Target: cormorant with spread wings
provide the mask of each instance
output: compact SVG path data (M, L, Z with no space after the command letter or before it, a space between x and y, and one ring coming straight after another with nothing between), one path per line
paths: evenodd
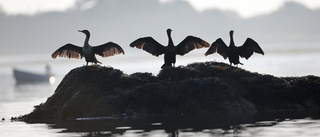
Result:
M229 34L230 36L230 44L228 48L221 38L219 38L214 42L213 42L211 46L205 54L206 56L217 52L226 59L229 58L230 65L232 65L232 63L235 65L239 64L243 65L239 60L239 56L243 58L244 56L247 60L254 52L264 55L264 52L258 44L257 42L250 38L247 38L245 42L242 46L236 47L234 43L233 36L234 31L232 29Z
M74 58L78 59L82 59L84 56L87 63L86 64L87 66L89 61L90 62L97 64L98 63L102 64L101 63L96 59L95 54L105 57L113 56L117 54L125 54L123 50L118 44L111 42L106 43L99 46L90 46L88 42L90 37L90 32L87 30L79 30L79 32L81 32L85 34L86 36L83 47L80 47L69 43L61 47L57 50L51 55L54 60L57 56L61 57Z
M203 40L197 37L192 36L188 36L181 42L176 46L174 46L171 36L171 29L167 29L167 33L169 41L168 46L164 46L159 43L151 37L146 37L140 38L134 41L130 44L130 47L136 47L140 49L142 49L151 54L155 56L160 56L158 55L164 54L164 63L161 68L170 67L175 64L176 60L176 55L184 55L194 49L198 49L204 47L208 47L211 45L210 44Z

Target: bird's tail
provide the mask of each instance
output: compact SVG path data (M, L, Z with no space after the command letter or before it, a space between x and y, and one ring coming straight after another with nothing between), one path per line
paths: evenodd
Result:
M161 67L162 69L168 67L172 67L172 64L170 63L168 64L164 63Z
M103 64L101 62L96 60L94 63L96 64L100 63L98 64Z
M165 62L161 67L162 69L166 67L166 66Z

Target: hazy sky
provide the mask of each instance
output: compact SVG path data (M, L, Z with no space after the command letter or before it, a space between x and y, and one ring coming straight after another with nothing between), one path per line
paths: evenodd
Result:
M303 4L311 9L320 8L320 0L182 0L187 1L198 11L205 11L203 10L214 8L222 10L228 10L235 11L241 16L245 18L253 17L257 15L266 14L278 9L283 3L290 1L294 1ZM27 15L33 15L39 13L47 12L52 11L64 11L69 9L73 9L77 3L86 0L0 0L0 4L1 10L7 14L12 15L22 14ZM80 8L84 10L93 7L97 0L90 0ZM158 0L162 3L169 3L178 0Z
M156 58L141 50L128 46L132 41L140 37L151 36L162 44L167 44L168 39L164 31L168 28L174 29L172 35L176 44L183 40L187 35L194 35L212 43L218 38L222 38L225 42L229 42L228 30L235 29L235 42L237 46L243 44L246 38L250 37L257 41L266 53L266 56L254 55L248 64L245 59L240 60L245 64L244 68L256 72L286 76L312 74L319 75L319 62L318 58L319 54L320 21L319 17L320 9L320 0L213 0L18 0L0 0L0 15L1 21L0 30L0 47L5 50L0 50L0 67L5 65L20 64L21 60L28 62L23 65L29 64L28 59L35 61L39 57L27 58L39 54L46 54L40 58L42 63L49 61L65 64L75 62L75 67L85 63L83 60L70 60L62 58L54 60L49 55L63 44L70 43L81 46L85 36L76 30L81 29L91 30L92 38L89 43L95 46L110 41L118 43L125 50L126 55L103 59L98 57L103 64L110 65L130 73L138 71L152 71L156 73L163 63L163 57ZM192 52L183 57L178 56L177 65L185 65L192 62L216 60L226 62L220 55L204 56L206 49L201 49ZM137 65L134 57L143 58ZM39 16L14 16L17 15L35 15ZM133 68L129 71L128 62ZM18 56L12 60L11 55ZM4 13L10 16L3 16Z

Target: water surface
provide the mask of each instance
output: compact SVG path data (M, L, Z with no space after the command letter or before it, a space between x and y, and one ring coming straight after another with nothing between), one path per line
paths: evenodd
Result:
M214 115L199 117L187 117L183 116L168 118L160 118L162 117L153 118L115 119L106 118L98 120L87 120L69 121L64 123L50 124L30 124L22 122L10 122L10 118L30 113L35 105L45 102L47 98L53 94L55 89L64 76L73 68L81 66L85 64L84 60L67 59L63 58L52 60L48 54L35 54L26 56L18 55L12 55L0 56L0 119L5 118L0 123L0 136L87 136L99 135L114 136L200 136L249 136L253 137L258 136L291 136L298 136L315 137L320 136L320 121L318 112L279 112L260 114L234 115L218 116ZM320 52L318 48L306 51L297 48L286 52L278 48L272 48L278 50L267 50L265 56L255 54L248 60L240 59L246 65L238 67L262 74L271 74L277 76L294 76L315 75L320 76ZM163 55L158 58L147 54L143 54L139 57L129 53L124 56L118 56L107 58L98 58L104 65L108 65L121 70L125 73L130 74L136 72L150 72L157 75L163 62ZM40 73L44 73L44 68L47 63L51 64L53 72L57 75L57 79L55 84L39 84L16 85L12 72L13 67ZM182 57L178 56L176 66L181 65L186 65L193 62L216 61L228 62L219 55L203 56L204 50L198 50ZM274 45L274 47L278 47L280 45Z

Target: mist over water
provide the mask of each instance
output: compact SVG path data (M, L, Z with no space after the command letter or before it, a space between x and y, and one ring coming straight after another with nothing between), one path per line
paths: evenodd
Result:
M84 121L60 125L40 124L27 124L23 122L10 122L10 118L29 113L33 110L33 106L45 102L47 98L53 94L56 88L66 74L73 69L85 65L85 60L61 58L55 59L51 59L50 54L31 54L29 55L13 55L0 57L0 94L0 118L5 118L5 121L0 122L0 136L20 136L24 135L41 136L45 135L52 136L80 136L93 134L123 136L172 136L176 135L185 136L266 136L302 136L300 135L314 137L320 134L318 130L320 123L316 117L304 119L310 117L314 115L304 114L297 114L298 116L283 114L278 116L263 118L255 118L258 116L250 116L246 121L243 115L236 119L244 119L235 123L225 124L228 120L234 116L225 117L226 119L219 122L213 119L209 120L207 118L203 121L199 118L195 118L198 123L190 122L190 118L175 121L164 119L142 120L128 120ZM239 67L253 72L257 72L261 74L269 74L277 76L296 76L315 75L319 76L320 62L317 58L320 58L319 50L317 45L311 46L310 51L300 50L300 46L293 46L291 50L281 49L278 45L263 45L262 47L265 51L265 55L255 54L248 60L241 58L240 61L245 64ZM154 75L158 74L163 63L163 56L157 57L151 55L141 50L137 49L134 53L127 52L127 54L106 58L97 57L103 64L121 70L125 73L130 74L137 72L150 72ZM47 63L51 65L52 70L57 79L55 84L17 85L13 77L12 68L17 68L28 71L39 73L45 73L45 66ZM228 60L224 60L219 54L215 54L205 57L204 52L208 49L199 49L191 52L184 56L177 56L177 61L176 66L182 65L184 66L193 62L218 61L228 63ZM71 125L87 125L79 129ZM141 126L135 127L136 123L141 123ZM189 127L181 126L183 125L189 125ZM196 125L206 125L204 127ZM111 123L120 123L115 125Z
M314 75L319 76L320 60L318 60L320 53L320 45L317 43L295 43L259 44L265 52L265 55L257 54L253 54L247 61L244 57L239 60L245 65L238 65L238 67L254 72L257 72L263 74L268 74L276 76L297 76ZM0 56L0 75L8 77L12 77L12 68L15 68L40 73L44 73L46 64L50 65L56 76L65 76L71 69L82 66L86 64L85 60L62 58L51 59L51 53L42 53L40 54L5 55ZM116 69L121 69L124 73L131 74L137 72L150 72L157 76L161 66L164 62L163 55L156 57L140 49L132 48L131 50L127 51L125 55L118 55L106 58L103 58L97 55L97 59L102 62L102 66L110 66ZM212 61L223 62L229 64L229 60L224 60L222 56L217 53L206 56L203 55L207 50L207 48L194 50L183 56L177 56L176 66L185 66L194 62L201 62Z

